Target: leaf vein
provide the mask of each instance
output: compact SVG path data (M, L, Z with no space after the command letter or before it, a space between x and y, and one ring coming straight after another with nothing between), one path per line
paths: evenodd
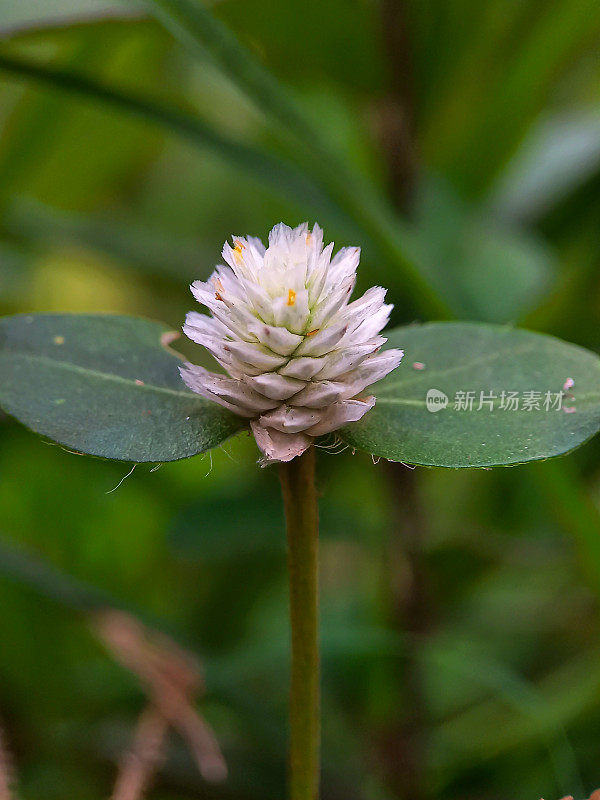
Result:
M198 395L194 393L146 383L136 383L136 379L105 372L88 367L84 367L68 362L51 358L46 356L31 354L18 354L17 358L48 364L53 367L60 369L102 379L135 387L136 390L142 390L163 393L183 397L187 399L200 399Z

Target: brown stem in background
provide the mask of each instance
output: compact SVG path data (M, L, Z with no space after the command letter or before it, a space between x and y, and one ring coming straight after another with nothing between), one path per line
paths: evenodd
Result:
M118 661L138 676L148 696L149 710L140 718L131 754L126 759L112 800L138 800L144 787L144 780L150 778L160 764L162 748L168 728L176 730L185 741L204 779L211 782L222 782L227 776L227 767L215 736L210 727L193 706L204 685L199 666L192 657L167 637L145 627L133 616L120 611L109 609L93 615L93 628ZM140 746L146 755L140 759ZM128 793L117 795L117 789Z
M410 214L418 173L418 161L415 137L415 89L413 79L412 54L407 5L403 0L381 0L381 15L384 48L388 58L389 76L388 91L377 110L378 133L382 149L387 162L389 189L393 202L399 210L406 214Z
M133 745L124 758L114 789L111 800L142 800L144 793L149 786L156 772L163 760L168 724L160 712L153 707L149 707L140 717L135 733Z
M589 800L600 800L600 790L597 790L593 792L592 793L588 799ZM573 796L569 795L569 796L564 797L560 800L574 800Z
M392 523L385 560L385 574L391 626L395 629L412 634L417 641L429 631L430 617L426 575L423 556L423 548L426 535L426 525L417 474L400 463L388 463L386 469L394 500ZM396 797L405 800L422 800L426 797L424 753L427 727L427 704L423 689L420 661L410 656L400 666L402 706L380 733L378 752L388 785Z
M12 800L11 783L11 762L7 748L4 739L4 735L2 730L0 727L0 800Z
M388 91L378 111L379 134L382 150L386 159L391 197L399 212L409 216L414 198L418 176L418 163L415 130L415 93L410 28L407 4L401 0L381 0L381 15L383 38L389 69ZM419 492L419 474L398 463L388 463L386 471L394 502L393 516L385 562L386 566L385 584L389 592L388 598L390 623L393 628L422 637L429 628L429 607L423 553L423 545L426 534L425 516ZM408 800L422 800L426 797L424 756L427 710L419 661L409 657L400 671L403 706L381 731L378 740L378 754L389 787L396 797Z

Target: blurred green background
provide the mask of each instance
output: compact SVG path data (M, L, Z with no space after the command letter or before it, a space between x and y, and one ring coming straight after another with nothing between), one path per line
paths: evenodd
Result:
M153 18L154 7L101 0L0 0L0 314L34 311L111 311L162 319L178 329L193 302L187 284L211 273L230 234L265 235L275 222L319 221L335 244L364 247L359 289L381 282L395 306L393 325L439 316L522 324L600 351L600 6L589 0L303 0L219 0L208 11L235 34L244 53L272 76L272 95L253 92L248 63L216 58L211 43L187 49L176 29ZM322 494L323 800L555 800L567 793L583 799L600 783L600 441L567 458L524 468L453 472L375 463L366 454L319 454L319 483ZM129 466L80 457L46 444L0 413L0 717L22 800L91 800L108 797L147 698L136 676L116 662L78 611L92 586L175 636L202 664L207 687L197 706L216 734L230 769L228 782L213 785L200 776L183 738L173 735L149 797L160 799L279 800L284 796L288 640L284 530L275 469L258 469L255 444L244 435L208 456L151 469L142 465L111 494ZM200 350L181 344L187 354L202 361ZM65 75L85 80L65 89ZM33 81L26 65L42 70ZM132 97L143 107L130 114Z

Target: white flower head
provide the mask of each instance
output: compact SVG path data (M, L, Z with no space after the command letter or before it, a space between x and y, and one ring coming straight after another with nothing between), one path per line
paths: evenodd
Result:
M399 364L404 352L395 349L378 352L387 340L378 334L386 324L393 305L384 305L385 289L373 286L359 299L349 302L354 286L360 253L359 247L342 248L332 259L333 243L323 248L323 232L316 224L310 232L306 223L293 229L282 223L271 230L267 249L257 237L234 237L232 246L225 244L222 255L228 266L218 266L207 282L195 281L190 288L198 301L209 309L213 317L191 311L182 330L190 339L206 347L230 376L216 374L190 363L181 368L182 378L190 389L248 419L258 445L267 461L288 461L302 453L318 437L359 419L375 405L375 397L362 394L366 388L382 378Z

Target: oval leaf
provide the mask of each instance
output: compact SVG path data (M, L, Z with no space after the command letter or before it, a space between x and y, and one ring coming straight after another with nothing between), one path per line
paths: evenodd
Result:
M592 353L549 336L507 327L467 323L433 323L396 329L389 334L388 346L404 348L406 355L401 365L375 387L376 405L361 421L341 431L342 438L351 446L391 460L420 465L460 468L511 465L548 458L570 452L600 430L600 358ZM518 408L510 407L509 393L517 392ZM567 381L573 381L573 387L562 392Z
M165 347L161 338L170 331L164 324L131 317L108 315L52 315L21 315L0 318L0 406L34 431L79 452L106 458L139 462L162 462L186 458L215 447L243 427L242 419L188 391L179 376L180 357Z

